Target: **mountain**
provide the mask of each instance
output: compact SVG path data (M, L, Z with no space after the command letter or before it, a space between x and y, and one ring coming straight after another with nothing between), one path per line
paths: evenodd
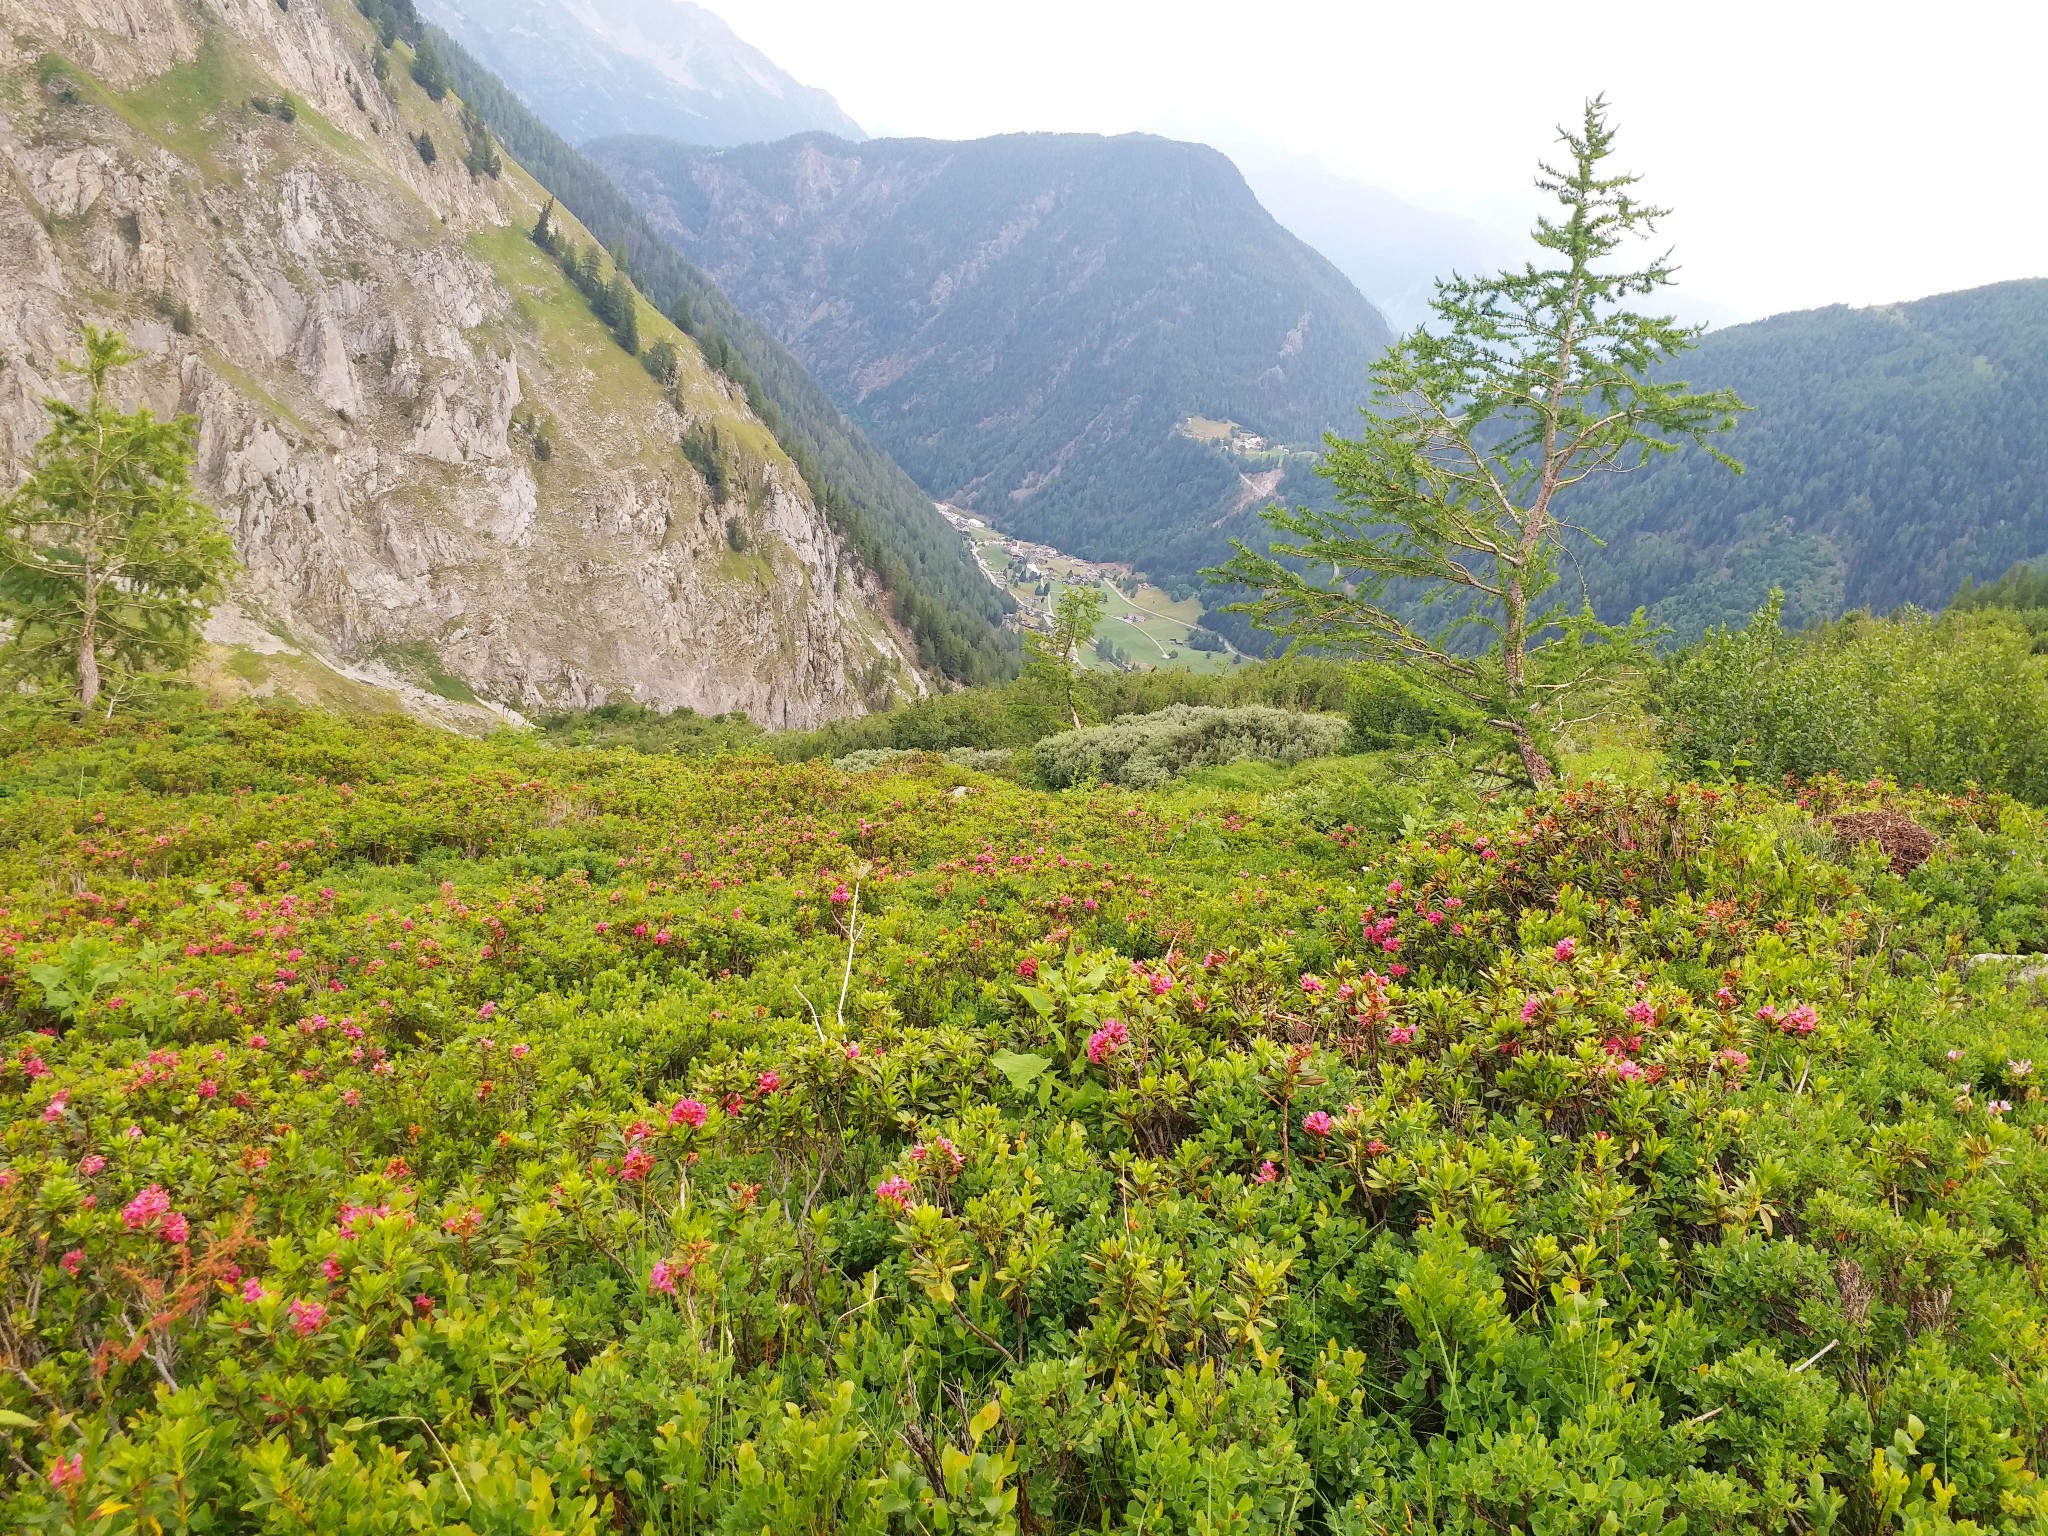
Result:
M647 136L602 140L587 148L670 241L797 355L843 408L933 496L983 514L1000 527L1092 558L1129 561L1182 586L1280 489L1314 483L1297 448L1348 422L1368 391L1367 369L1391 337L1384 320L1338 270L1272 219L1225 157L1208 147L1147 136L1012 135L967 142L841 139L814 133L771 144L706 151Z
M1327 258L1400 330L1409 330L1429 319L1435 281L1456 272L1475 273L1519 264L1526 253L1526 240L1474 220L1426 209L1311 158L1266 142L1234 141L1220 146L1230 155L1258 199L1277 221Z
M1588 483L1569 505L1568 515L1608 541L1608 549L1583 557L1590 595L1604 615L1642 603L1685 638L1709 625L1741 622L1776 584L1785 590L1787 624L1829 617L1849 608L1941 607L1966 579L1992 579L2016 562L2048 553L2048 280L2029 279L1876 308L1834 307L1779 316L1710 333L1673 371L1701 385L1733 387L1753 409L1723 444L1746 468L1736 477L1697 451L1673 455L1632 474Z
M449 36L433 31L458 89L542 187L625 263L641 291L696 340L706 358L742 388L750 407L768 426L813 489L828 518L889 590L892 613L913 636L921 664L964 684L995 681L1014 672L1019 647L1015 636L1001 625L1013 602L985 578L968 548L903 469L855 427L785 346L739 310L704 272L682 258L599 168L574 149Z
M408 678L447 701L531 710L629 699L798 725L855 713L924 686L885 592L731 377L596 259L594 238L558 207L556 248L585 251L583 291L529 235L548 197L515 161L504 161L403 32L384 50L370 21L338 0L12 0L0 71L9 106L0 133L0 485L11 484L44 423L43 397L76 388L62 369L85 321L122 327L148 355L130 384L154 408L198 416L198 484L229 526L245 567L223 638L240 641L238 666L262 687L285 686L268 657L360 677ZM668 385L618 342L629 315L650 354L675 358ZM387 28L410 9L381 0Z
M817 129L857 140L862 132L827 92L801 85L735 34L719 16L685 0L419 0L420 11L512 87L546 122L573 143L619 133L656 133L694 144L721 145L770 140Z

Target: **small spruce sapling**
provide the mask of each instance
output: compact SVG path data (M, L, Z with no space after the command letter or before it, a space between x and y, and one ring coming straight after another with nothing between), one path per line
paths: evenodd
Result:
M3 657L17 675L72 685L82 709L95 705L109 676L183 667L199 645L201 625L236 564L231 542L213 511L197 500L190 485L198 423L189 414L162 421L147 409L118 411L108 386L111 372L140 358L120 334L86 327L87 362L64 367L88 378L88 399L82 407L57 398L45 402L53 423L35 450L28 478L0 506L0 612L13 622Z

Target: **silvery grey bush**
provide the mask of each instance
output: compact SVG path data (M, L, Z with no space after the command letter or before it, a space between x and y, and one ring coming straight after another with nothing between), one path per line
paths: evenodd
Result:
M1202 767L1242 761L1262 761L1288 765L1341 751L1350 733L1349 721L1335 714L1305 714L1264 706L1228 707L1174 705L1160 711L1043 739L1033 749L1039 779L1053 789L1097 781L1139 788L1163 783Z

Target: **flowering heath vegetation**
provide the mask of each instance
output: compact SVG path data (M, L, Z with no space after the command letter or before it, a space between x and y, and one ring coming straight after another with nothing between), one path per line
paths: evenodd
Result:
M0 1113L0 1423L10 1528L105 1532L1593 1532L2038 1530L2048 1421L2048 1118L2032 1063L2048 1058L2048 1016L2022 966L1972 958L2048 949L2048 828L2017 803L1820 781L1797 793L1605 782L1437 809L1398 839L1308 823L1287 794L1205 787L1040 791L913 757L871 772L449 738L409 724L248 709L101 726L38 725L0 734ZM1911 874L1833 839L1828 814L1877 808L1912 816L1937 847Z

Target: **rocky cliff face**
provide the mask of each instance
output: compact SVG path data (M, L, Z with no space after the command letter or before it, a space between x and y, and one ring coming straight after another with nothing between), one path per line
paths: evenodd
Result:
M544 198L512 163L496 179L469 172L455 98L433 103L410 77L402 43L376 68L375 36L347 0L9 0L0 72L0 482L11 485L44 423L40 400L73 384L60 370L86 321L121 326L149 356L130 381L155 408L195 412L201 423L199 480L232 530L245 565L240 604L297 643L347 666L380 663L522 711L631 699L662 708L739 709L772 726L811 725L922 687L869 577L850 560L773 439L688 341L643 304L642 341L670 341L682 362L668 391L620 347L528 234ZM716 439L723 472L716 492L676 446L686 434Z

